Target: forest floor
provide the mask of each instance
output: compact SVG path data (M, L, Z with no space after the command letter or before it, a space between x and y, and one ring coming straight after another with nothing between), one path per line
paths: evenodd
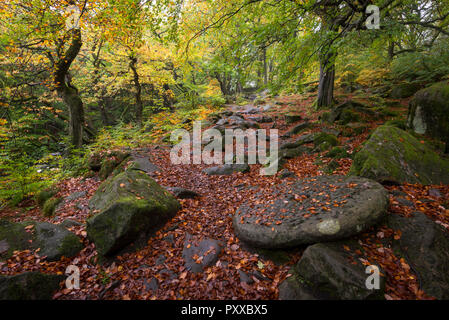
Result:
M94 245L87 241L85 226L77 226L70 229L83 239L85 247L76 257L55 262L49 262L39 257L39 253L30 251L16 252L14 256L0 265L0 273L7 274L36 270L44 272L63 274L67 266L73 264L81 268L80 290L61 289L53 296L57 299L278 299L278 284L287 277L287 271L300 257L305 248L275 252L257 251L244 246L233 233L232 217L239 205L251 198L248 192L241 193L241 186L256 186L261 190L269 190L270 186L282 182L279 176L259 176L260 165L252 165L250 173L236 173L230 176L209 176L201 171L208 165L173 165L169 159L170 146L159 146L151 145L146 148L133 151L147 157L162 170L152 177L163 186L187 188L201 194L198 198L181 200L182 210L149 240L147 246L134 252L121 255L112 263L101 265L96 263L97 254ZM427 299L431 298L419 289L418 279L406 261L395 256L391 249L383 247L380 240L385 237L401 237L400 231L390 229L381 224L356 237L365 250L354 253L362 264L378 264L386 272L386 299ZM390 192L390 203L389 214L408 215L414 211L420 211L449 230L449 211L443 205L442 201L449 198L449 186L425 186L404 184L393 186L385 186ZM21 208L6 210L0 214L15 221L36 220L57 223L70 219L84 224L89 215L88 201L100 184L98 177L86 178L79 177L59 182L59 196L64 197L79 191L87 191L84 197L64 204L55 217L45 219L37 205L28 211ZM224 250L215 265L207 268L201 273L192 273L185 268L182 254L185 239L188 234L201 238L208 237L224 242ZM266 113L271 116L281 115L291 109L318 125L300 134L319 131L326 127L332 128L331 124L321 124L318 119L320 113L311 112L310 107L314 97L289 96L278 98L276 107ZM323 152L298 157L287 161L284 167L301 178L323 175L322 166L331 161ZM368 123L371 129L355 137L339 137L339 144L347 147L350 153L366 140L370 131L386 120ZM340 167L331 174L347 174L352 162L350 158L337 159ZM296 124L286 125L280 116L276 123L281 135ZM430 188L439 190L443 197L439 198L431 197L428 192ZM393 190L400 191L408 202L398 202ZM406 115L407 100L401 100L402 111ZM261 128L269 128L273 123L261 124ZM243 273L249 276L252 280L242 278ZM341 100L352 98L349 94ZM252 276L256 271L260 276ZM25 202L22 207L31 205Z

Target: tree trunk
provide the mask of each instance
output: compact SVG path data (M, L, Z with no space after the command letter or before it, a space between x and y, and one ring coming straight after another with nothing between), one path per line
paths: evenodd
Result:
M266 46L263 50L263 65L264 81L264 85L267 86L268 82L268 66L267 61Z
M109 117L109 116L106 110L106 106L111 104L110 99L107 97L102 97L99 102L100 113L101 115L102 121L104 126L109 126L111 123Z
M83 140L84 111L83 107L83 103L78 93L78 91L70 82L70 76L68 71L71 64L78 54L82 45L81 34L80 29L71 29L71 35L72 41L69 47L59 60L54 63L54 67L55 73L54 82L56 90L67 106L69 110L69 132L73 146L77 148L81 147Z
M333 103L334 80L335 78L335 67L333 59L333 53L326 53L321 57L320 62L320 74L318 90L317 108L331 107Z
M76 89L71 87L67 87L63 95L63 99L69 109L69 134L71 137L71 142L75 147L79 148L83 143L83 134L84 116L84 112L83 103Z
M143 116L143 103L141 97L141 92L142 90L136 65L137 63L137 58L133 56L130 56L130 63L129 65L133 73L133 77L134 85L136 89L135 97L136 101L136 107L135 111L136 117L136 121L139 126L142 126Z

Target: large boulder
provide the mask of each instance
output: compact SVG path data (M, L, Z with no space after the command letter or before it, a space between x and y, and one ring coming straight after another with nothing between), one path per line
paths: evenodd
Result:
M74 234L61 226L45 222L26 221L19 223L15 223L4 220L0 220L0 259L7 259L12 256L13 251L19 251L40 248L39 255L46 256L48 261L54 261L58 260L62 257L72 257L82 250L83 246L80 239Z
M413 129L416 133L429 135L435 138L440 139L446 142L446 151L449 152L449 84L446 82L442 82L423 89L417 92L409 104L408 126Z
M381 182L407 183L432 184L449 184L449 161L440 157L437 153L408 133L400 129L393 126L385 125L377 128L366 142L363 147L355 156L349 174L369 178Z
M255 247L268 248L286 248L302 245L341 239L358 233L375 224L384 217L388 206L388 193L379 183L365 178L338 176L324 176L286 182L273 186L269 192L260 192L239 207L233 218L234 229L237 236L243 241Z
M366 285L366 281L369 275L366 272L366 267L352 255L350 251L345 250L345 247L353 250L358 247L357 241L342 241L333 243L319 243L308 247L305 251L299 262L291 268L289 272L290 276L279 285L279 298L282 300L310 300L314 299L323 300L354 300L383 299L385 288L385 279L381 275L379 278L379 288L368 289ZM379 273L383 272L379 267ZM355 260L355 264L350 262Z
M390 214L386 222L387 226L395 230L401 230L401 236L398 240L390 239L391 243L389 243L398 254L407 261L417 275L423 291L427 294L439 299L449 299L449 274L446 269L449 265L449 233L442 227L430 219L422 213L416 212L410 217L404 217L394 214Z
M61 275L47 274L36 272L28 272L11 276L0 275L0 300L48 300L52 299L53 293L60 288L60 283L65 277Z
M136 170L127 170L105 181L98 189L90 201L90 207L95 215L87 220L87 234L89 239L94 242L100 255L106 256L114 254L142 236L146 236L158 230L167 221L173 217L180 208L180 204L169 192L165 190L143 172Z

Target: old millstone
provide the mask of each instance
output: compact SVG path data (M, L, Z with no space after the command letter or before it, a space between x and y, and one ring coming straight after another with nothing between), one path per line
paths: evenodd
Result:
M322 176L302 180L286 181L271 188L268 193L259 193L240 207L234 216L233 223L236 235L243 241L256 247L267 248L286 248L300 245L340 239L356 234L375 224L385 216L389 201L387 191L378 183L368 179L357 177L331 176Z

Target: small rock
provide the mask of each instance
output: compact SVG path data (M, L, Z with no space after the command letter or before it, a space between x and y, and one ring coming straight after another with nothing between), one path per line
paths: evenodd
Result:
M161 265L165 263L166 259L166 257L162 254L156 259L155 264L156 265Z
M157 279L153 277L150 281L146 280L146 279L144 280L145 288L146 292L151 291L154 293L158 290L159 286L159 283Z
M204 169L203 172L209 175L231 175L231 174L236 172L240 172L244 173L249 171L250 169L249 165L247 164L227 164L219 166Z
M184 188L176 187L166 187L166 189L172 193L175 197L182 199L192 199L201 195L198 193Z
M244 282L248 284L250 284L254 283L254 280L247 274L241 270L238 270L240 278L240 282Z
M402 205L410 207L414 207L414 203L412 201L402 198L397 198L397 202L398 202Z
M214 239L206 238L201 239L198 237L194 237L187 233L186 238L184 244L184 248L182 254L183 258L185 262L185 267L190 271L196 273L202 272L205 267L211 266L215 264L223 248L221 242Z
M430 196L438 198L441 198L442 196L439 190L437 189L429 189L428 194Z
M286 169L283 169L281 172L280 170L279 177L282 179L290 177L294 177L295 175L296 174Z

